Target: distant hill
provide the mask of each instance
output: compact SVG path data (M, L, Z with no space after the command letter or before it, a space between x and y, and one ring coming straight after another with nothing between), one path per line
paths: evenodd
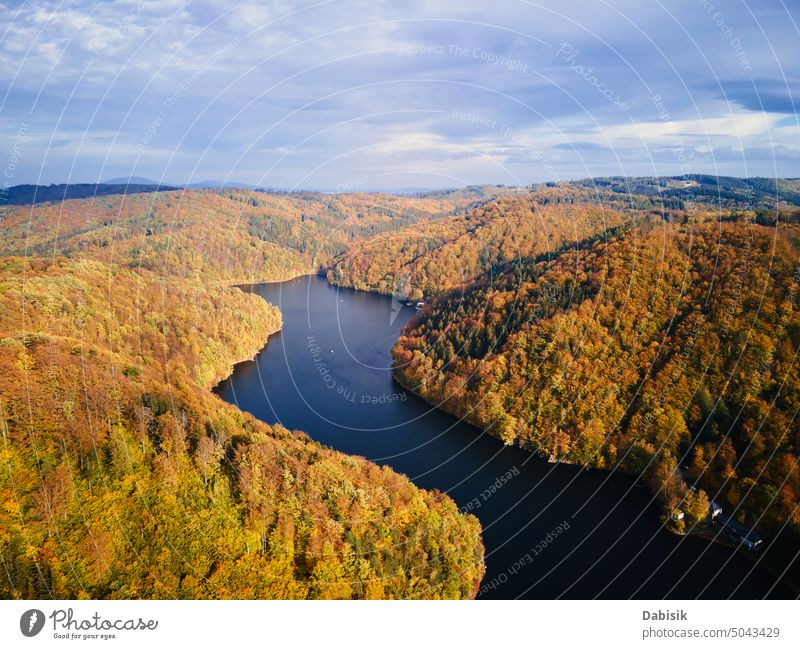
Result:
M471 185L459 188L454 188L407 190L400 190L390 193L411 193L418 197L431 198L448 198L452 199L456 198L485 199L493 198L503 194L518 192L521 188L499 184L497 185L490 185Z
M14 186L0 192L0 205L31 205L49 202L59 202L70 199L78 199L117 194L129 194L146 193L158 191L173 191L179 189L178 187L153 184L81 184L21 185Z
M166 183L163 181L156 181L145 177L137 176L121 177L106 180L101 184L108 185L114 184L119 185L160 185L162 188L168 186L187 189L248 189L255 190L259 188L253 184L227 180L228 181L216 180L205 180L188 183Z
M184 184L185 189L240 189L259 190L260 188L252 184L233 181L207 180Z
M744 178L698 174L688 174L683 176L665 177L619 177L593 178L557 184L652 197L657 196L662 200L701 202L726 207L774 207L777 202L791 205L800 206L800 179Z
M327 279L335 285L388 294L407 294L410 300L419 300L470 282L485 271L518 258L537 257L644 217L643 208L606 191L607 199L600 204L591 200L589 191L570 188L548 188L541 193L518 189L493 196L486 186L431 194L442 200L477 200L437 221L413 223L404 228L385 232L360 242L354 242L340 255L332 259L327 269Z
M34 255L59 254L73 258L101 260L137 269L159 270L174 278L188 276L221 281L272 281L318 271L321 265L362 239L422 222L440 219L469 204L468 200L429 199L369 194L328 195L311 192L285 194L233 189L212 190L164 191L147 194L101 196L28 206L7 206L0 235L0 254Z
M477 203L488 201L502 195L518 193L529 189L539 192L557 188L562 191L574 190L581 193L580 200L584 200L586 191L602 192L604 201L614 194L634 197L629 206L646 209L656 207L672 210L684 210L686 202L728 208L745 208L774 211L775 206L800 206L800 179L742 178L696 174L664 177L604 177L534 184L523 188L501 185L474 185L458 188L428 189L411 187L393 190L360 192L364 193L467 202L472 208ZM0 205L22 205L117 194L131 194L182 189L247 190L261 193L303 195L335 195L356 193L314 191L300 188L292 190L264 187L236 181L206 180L183 184L162 184L147 177L132 176L107 179L101 183L34 185L19 185L0 191Z
M125 185L129 184L134 185L164 185L164 183L140 176L131 176L129 177L117 177L103 181L99 184L110 185Z

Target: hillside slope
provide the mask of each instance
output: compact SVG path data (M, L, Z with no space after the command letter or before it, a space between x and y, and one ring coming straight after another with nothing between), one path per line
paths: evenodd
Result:
M336 285L397 295L413 300L421 299L470 282L479 276L513 260L555 254L563 248L590 237L649 218L649 213L629 207L622 201L593 201L585 191L576 198L559 189L539 192L522 191L499 197L473 209L429 223L415 224L399 230L382 234L353 245L332 261L327 272L328 281Z
M166 278L144 268L135 270L95 259L0 257L0 564L1 598L456 598L473 596L484 571L478 520L461 514L449 497L419 489L389 469L324 448L301 433L263 424L218 399L206 389L229 371L233 362L252 356L281 324L278 310L242 290L176 276Z
M797 227L767 228L748 221L678 225L657 221L566 251L549 261L526 260L507 265L499 275L484 276L463 291L449 293L424 310L399 339L394 351L397 379L428 400L493 433L509 444L519 444L554 460L625 471L646 479L663 503L666 515L678 509L689 515L674 525L680 529L706 516L707 496L720 502L739 519L771 531L787 523L800 530L800 470L800 425L796 416L800 387L796 355L800 339L800 314L797 309L799 237Z
M371 194L266 193L237 190L196 190L108 196L8 208L0 235L0 255L60 256L97 260L120 267L150 270L172 279L177 277L232 282L274 281L314 272L325 262L355 242L378 233L436 219L475 202L472 196L421 198Z

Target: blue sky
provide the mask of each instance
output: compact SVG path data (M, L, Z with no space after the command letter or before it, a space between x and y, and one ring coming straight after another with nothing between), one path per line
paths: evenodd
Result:
M4 184L95 181L133 174L173 183L225 179L270 186L334 190L452 186L487 182L511 184L602 175L664 175L690 172L729 175L800 176L800 28L800 9L796 1L545 1L281 1L238 4L213 0L187 2L126 0L107 2L13 2L0 5L0 133Z

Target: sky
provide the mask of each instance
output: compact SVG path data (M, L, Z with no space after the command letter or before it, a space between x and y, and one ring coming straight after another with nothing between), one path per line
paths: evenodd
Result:
M555 180L614 175L646 176L696 173L743 176L800 177L800 2L796 0L607 0L457 0L285 0L239 4L222 0L90 1L0 3L0 152L4 186L28 183L96 182L129 174L179 184L215 179L281 188L345 191L457 186L486 183L516 185Z

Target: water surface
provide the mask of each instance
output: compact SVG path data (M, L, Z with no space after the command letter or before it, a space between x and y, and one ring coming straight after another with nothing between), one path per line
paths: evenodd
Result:
M262 284L247 288L282 309L284 330L272 336L256 360L238 364L232 376L215 389L220 396L266 422L306 431L317 441L347 453L360 455L405 474L418 486L447 492L463 510L478 516L483 528L487 570L480 597L504 598L718 598L793 597L792 593L747 555L695 537L680 537L663 530L649 492L624 475L549 463L521 449L504 446L494 438L434 408L392 382L390 351L403 325L415 316L415 310L387 297L332 287L322 278L311 276L275 284Z

